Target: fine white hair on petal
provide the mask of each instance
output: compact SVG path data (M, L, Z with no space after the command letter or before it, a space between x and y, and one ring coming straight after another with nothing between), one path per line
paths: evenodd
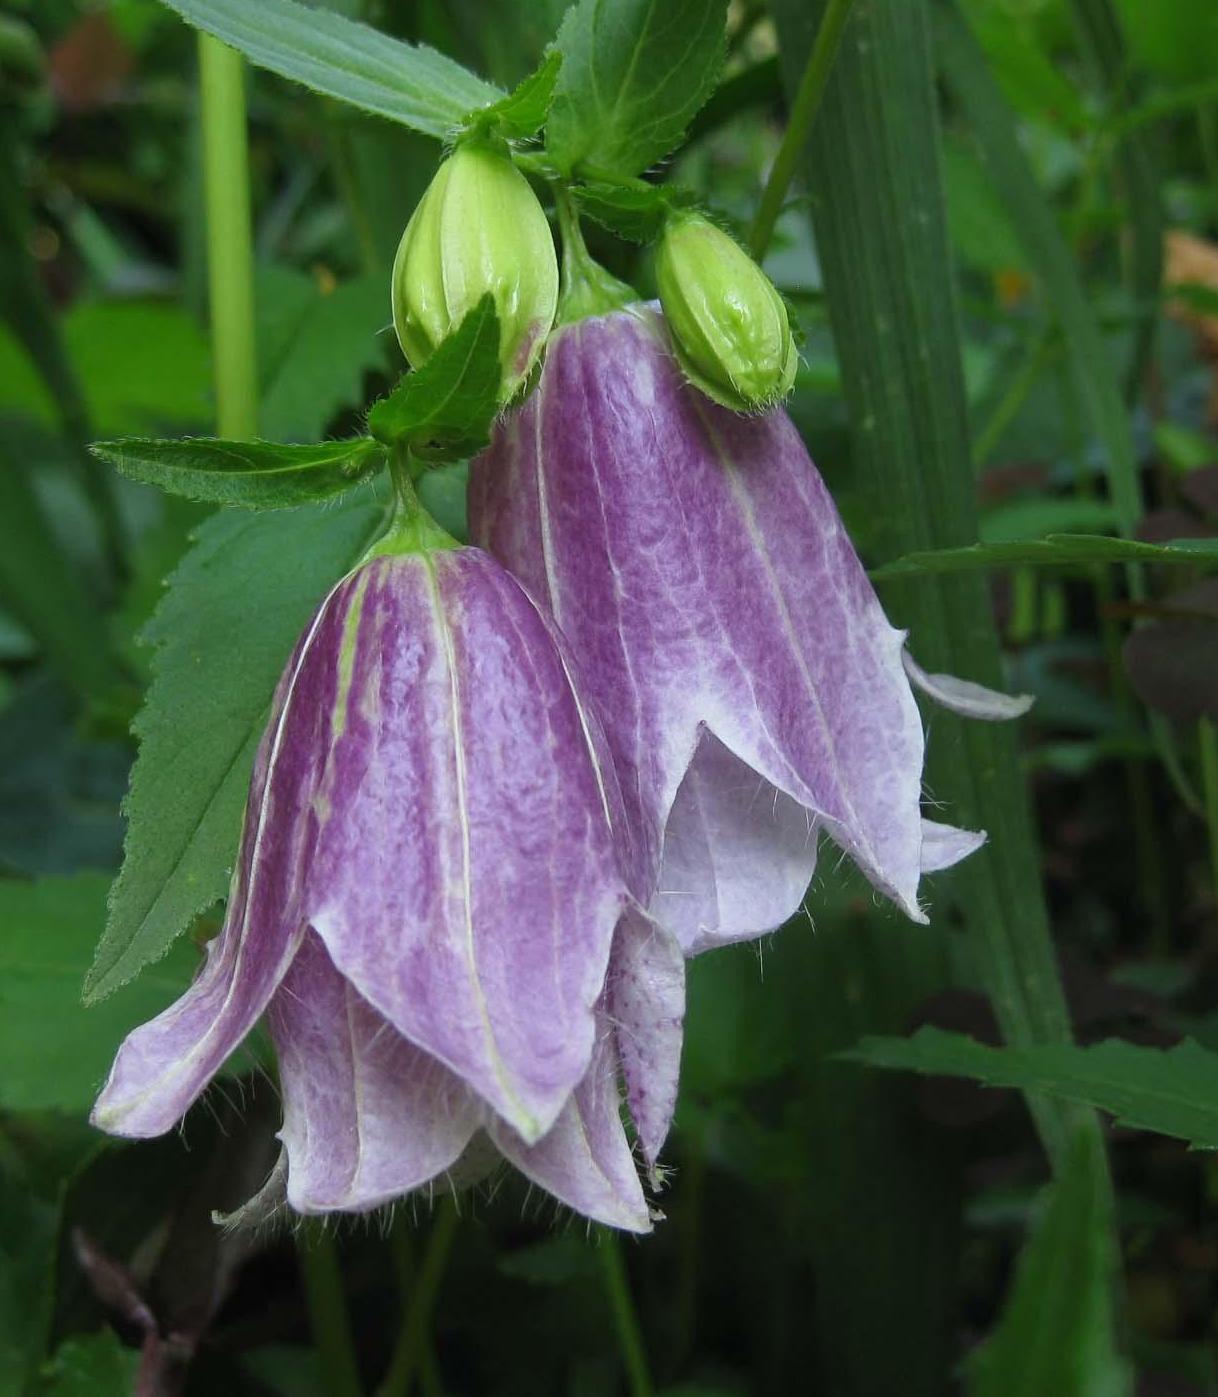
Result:
M973 682L945 674L931 674L924 670L906 649L901 652L904 668L912 683L942 706L964 717L990 721L1005 721L1020 717L1030 709L1035 701L1032 695L1007 695Z

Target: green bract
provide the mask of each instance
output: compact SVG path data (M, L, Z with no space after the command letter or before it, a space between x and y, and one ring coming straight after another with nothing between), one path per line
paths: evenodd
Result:
M660 299L682 367L692 383L716 401L736 411L756 411L771 407L792 389L798 358L784 302L764 272L729 236L700 214L682 211L669 217L657 251L656 274Z
M501 401L514 395L536 362L555 316L558 296L558 266L550 227L534 192L507 155L489 145L470 143L460 146L441 166L409 221L395 259L392 282L392 308L395 328L405 356L418 369L488 292L493 298L500 328Z

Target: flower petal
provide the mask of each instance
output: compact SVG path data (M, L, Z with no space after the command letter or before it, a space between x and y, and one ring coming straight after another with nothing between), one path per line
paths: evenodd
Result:
M684 955L677 939L667 930L640 911L626 912L616 932L606 996L606 1011L613 1024L628 1104L644 1158L653 1171L669 1130L677 1098L685 1005Z
M651 1231L651 1218L621 1119L613 1032L607 1023L602 1022L586 1077L577 1088L548 1133L531 1145L503 1122L493 1122L489 1132L503 1155L532 1181L581 1214L607 1225L639 1233Z
M675 933L687 956L775 929L789 919L800 908L816 867L818 830L805 807L764 780L709 733L704 736L678 790L665 830L663 860L652 913Z
M746 418L721 409L684 383L655 312L640 307L567 326L551 337L539 390L498 427L493 444L474 462L471 479L471 533L499 557L550 610L579 660L579 681L601 710L631 818L646 832L653 872L658 871L664 827L703 726L774 787L802 805L883 891L917 919L923 729L901 662L903 636L889 625L826 489L785 412Z
M945 674L931 674L921 668L906 649L902 655L904 667L911 681L919 688L943 707L964 717L990 721L1006 721L1020 717L1033 706L1035 699L1030 695L1008 695L973 682Z
M922 823L923 836L921 866L923 873L931 873L952 867L984 845L987 839L986 831L971 831L924 819Z
M187 992L156 1018L134 1030L122 1044L91 1117L94 1124L110 1133L135 1137L155 1136L172 1128L259 1018L295 955L305 929L300 910L300 891L316 833L311 806L319 770L316 721L334 694L326 656L341 628L349 588L345 581L333 589L302 636L278 686L255 762L240 848L222 932L208 944L204 966Z
M454 1071L528 1140L544 1135L587 1068L594 1037L593 1007L601 993L613 931L627 894L617 869L606 799L578 703L546 622L515 581L484 553L462 550L378 559L365 568L366 586L344 653L346 692L331 736L328 777L319 794L322 824L304 908L338 969L401 1034Z
M283 1140L288 1159L287 1199L297 1212L367 1211L417 1188L453 1166L471 1140L484 1112L462 1080L401 1036L337 972L318 936L309 934L269 1008L268 1020L278 1057L284 1105Z

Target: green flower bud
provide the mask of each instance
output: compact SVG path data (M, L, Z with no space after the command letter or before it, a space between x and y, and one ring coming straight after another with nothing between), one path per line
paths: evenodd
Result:
M794 382L798 358L784 302L765 273L730 236L698 213L685 211L670 215L659 245L655 267L660 299L681 366L692 383L720 404L741 412L764 410L785 397Z
M558 266L552 234L538 199L508 156L488 145L471 143L459 146L441 165L410 220L399 245L392 274L392 310L396 332L406 358L417 369L488 291L493 295L501 331L502 399L513 396L537 361L555 316L558 296Z

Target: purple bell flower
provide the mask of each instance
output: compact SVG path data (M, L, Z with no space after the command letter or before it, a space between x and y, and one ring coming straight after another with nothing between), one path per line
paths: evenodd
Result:
M552 335L538 391L502 422L470 474L471 536L508 566L557 623L577 660L579 684L601 714L631 823L640 839L652 914L675 933L687 953L771 931L798 909L814 871L818 838L823 830L913 920L926 921L917 893L921 874L950 866L977 848L986 836L923 819L920 806L925 737L910 682L953 710L986 719L1014 718L1030 704L948 676L924 674L905 651L905 635L890 626L823 482L784 410L748 417L722 408L686 382L661 316L653 307L636 306L569 324Z
M148 1137L171 1129L264 1012L277 1051L284 1104L284 1158L270 1184L299 1212L363 1211L500 1155L573 1209L611 1225L645 1232L650 1216L619 1110L618 1065L651 1072L639 1126L657 1150L674 1092L683 1003L682 956L670 934L651 924L632 896L633 866L611 763L598 761L599 733L572 686L568 665L552 627L513 579L487 555L470 547L376 556L340 581L321 604L284 671L256 760L226 919L194 984L174 1005L125 1039L92 1115L95 1125L120 1136Z

